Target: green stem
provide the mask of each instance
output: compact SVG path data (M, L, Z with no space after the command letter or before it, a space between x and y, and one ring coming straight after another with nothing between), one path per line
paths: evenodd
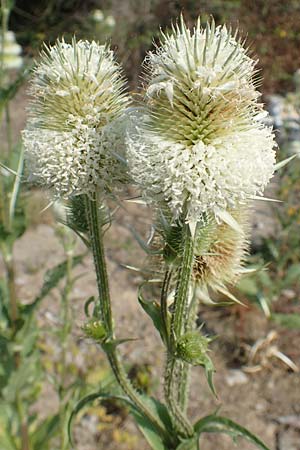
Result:
M67 263L66 280L62 297L62 312L61 316L62 322L62 328L60 338L62 351L61 362L61 374L58 389L58 393L60 401L59 416L60 414L60 428L61 450L65 450L68 446L68 436L67 436L64 418L66 405L65 400L66 381L68 369L67 362L67 340L70 330L70 294L72 290L73 282L72 278L73 256L73 251L75 242L71 233L68 229L67 235L64 237L66 241L62 240L67 258Z
M21 444L21 450L30 450L30 443L28 431L28 427L25 419L24 419L26 415L23 409L23 405L21 400L20 399L18 393L17 395L16 403L17 405L18 415L20 420L20 424Z
M191 366L183 361L179 367L179 373L178 378L179 382L178 395L178 402L180 406L182 411L186 412L188 400L189 388L189 379ZM188 313L187 318L185 332L190 331L194 329L196 324L197 308L197 298L194 294L192 300L188 309ZM194 293L195 293L195 289L193 288Z
M106 330L109 336L113 338L113 323L108 280L102 234L102 220L96 194L94 194L92 198L86 197L86 210L89 229L90 239L96 272L98 292L99 292L99 309L101 313L101 318L106 326Z
M111 304L103 241L102 230L101 226L102 222L101 211L98 205L96 193L92 198L86 197L86 214L89 228L90 242L93 254L96 273L99 296L99 303L100 319L103 321L109 338L113 339L114 335ZM164 439L172 445L173 436L170 436L168 432L151 411L145 404L145 401L141 394L133 387L127 375L120 358L116 347L112 345L103 347L107 356L111 367L117 381L124 392L135 405L138 410L150 421Z
M161 306L161 312L165 335L167 339L168 341L169 339L170 333L170 329L169 316L167 300L168 298L169 287L172 276L172 269L168 268L165 272L165 274L162 287L160 304ZM167 346L169 346L169 342L167 342Z
M14 264L11 245L6 246L3 242L1 246L1 251L3 259L6 272L6 277L7 287L9 299L9 309L10 313L9 314L12 326L12 330L15 332L16 331L17 323L19 317L19 313L15 285L15 275Z
M179 379L180 373L178 375L178 362L175 355L176 351L176 342L185 332L189 308L189 294L194 252L194 243L188 225L184 223L183 228L183 252L178 271L178 275L174 303L174 309L171 322L170 347L168 350L166 371L165 376L165 396L171 412L175 425L177 425L179 432L186 436L192 436L194 432L193 428L186 415L182 410L178 403L178 384L182 381ZM184 389L187 390L187 385Z

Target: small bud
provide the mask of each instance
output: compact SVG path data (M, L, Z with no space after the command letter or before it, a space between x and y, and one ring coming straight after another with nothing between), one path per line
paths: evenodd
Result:
M185 361L190 364L195 365L205 365L207 360L207 356L208 346L210 339L202 335L198 332L192 331L194 332L189 332L184 335L177 341L176 352L177 357Z
M86 336L91 338L97 341L104 342L106 341L107 335L104 325L102 321L95 321L91 320L83 326L83 331L85 332Z

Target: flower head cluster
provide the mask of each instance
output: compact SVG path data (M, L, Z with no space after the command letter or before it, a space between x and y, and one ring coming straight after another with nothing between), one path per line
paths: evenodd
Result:
M41 60L35 70L31 86L32 101L29 113L29 120L23 137L32 178L51 189L58 198L76 194L89 193L100 187L104 189L123 177L124 162L122 156L118 153L122 147L122 137L125 122L121 119L129 100L124 93L124 83L119 66L114 60L112 52L105 46L99 45L95 42L73 41L71 45L59 40L53 47L46 48L41 55Z
M212 212L217 216L219 211L235 208L250 198L261 193L273 174L275 161L274 138L271 129L261 124L260 120L265 114L257 100L259 96L255 86L256 62L249 58L242 44L225 26L215 28L213 22L203 29L198 22L192 33L181 20L181 26L175 27L170 35L163 35L161 45L154 53L150 53L146 61L147 81L146 91L147 109L136 128L134 135L128 138L128 157L133 178L140 185L144 195L151 202L166 201L176 218L185 211L187 221L197 221L205 212Z

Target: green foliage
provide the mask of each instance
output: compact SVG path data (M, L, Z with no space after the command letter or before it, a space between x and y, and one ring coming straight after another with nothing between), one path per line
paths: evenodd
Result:
M285 314L275 313L271 315L271 319L276 323L286 328L299 330L300 328L300 315L295 313L295 314L289 313L291 314Z
M87 404L96 400L111 400L115 401L118 400L126 404L129 408L131 413L135 419L138 426L153 450L170 450L170 443L165 443L162 437L158 433L154 425L150 422L148 418L143 415L132 401L125 396L119 395L108 394L104 392L97 392L88 395L79 401L72 411L68 424L68 430L70 442L72 442L72 425L76 416ZM156 400L152 398L144 396L143 400L151 410L159 424L169 432L170 442L174 442L175 436L171 420L168 412L165 406Z
M149 301L145 299L144 298L141 292L142 286L139 288L138 300L143 309L152 320L153 324L157 330L160 334L161 338L165 345L167 345L168 339L167 333L164 324L162 316L161 311L160 305L155 301Z
M49 293L52 289L56 287L61 280L65 277L68 269L68 262L67 260L61 263L60 263L52 269L48 269L46 273L44 278L44 282L40 292L31 304L23 306L23 310L26 314L34 311L35 309L40 303ZM83 258L84 258L84 254L75 256L72 260L72 267L74 267L82 262Z
M245 428L241 426L233 421L225 417L214 415L207 416L201 419L194 425L195 433L199 436L203 433L223 433L227 434L232 437L235 443L237 438L241 437L256 445L256 447L262 450L269 450L267 446L259 439Z

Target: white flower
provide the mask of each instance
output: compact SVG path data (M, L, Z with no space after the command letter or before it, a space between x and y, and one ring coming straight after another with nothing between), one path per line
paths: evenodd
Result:
M95 9L92 14L92 17L95 22L103 22L104 18L104 14L103 14L102 10L99 9Z
M116 22L113 16L110 15L106 17L105 21L106 25L112 28L115 27L116 23Z
M32 179L52 190L56 197L67 197L75 194L90 193L99 188L108 190L115 181L120 181L126 177L124 169L124 158L119 153L122 148L122 138L125 132L123 116L129 99L124 95L124 83L119 67L113 59L113 53L105 47L94 42L80 41L69 44L62 41L43 51L41 61L35 70L31 88L32 99L28 124L23 136L27 159Z
M146 60L147 78L148 83L146 88L147 110L138 119L134 134L128 137L128 158L133 179L139 184L147 200L154 203L166 202L177 218L186 210L185 220L192 222L198 221L202 213L211 212L217 216L220 211L234 208L256 195L261 195L273 173L275 164L274 137L271 129L262 125L259 121L262 116L262 105L257 102L259 95L255 87L255 62L246 55L246 51L224 26L215 28L213 23L202 30L199 22L191 33L182 20L181 27L174 28L171 35L163 36L163 41L154 54L150 53Z
M15 69L19 69L23 64L23 60L21 56L22 50L21 46L16 42L15 35L12 31L6 31L4 34L4 40L0 33L0 52L3 56L3 68L7 70ZM2 45L2 38L4 43Z

